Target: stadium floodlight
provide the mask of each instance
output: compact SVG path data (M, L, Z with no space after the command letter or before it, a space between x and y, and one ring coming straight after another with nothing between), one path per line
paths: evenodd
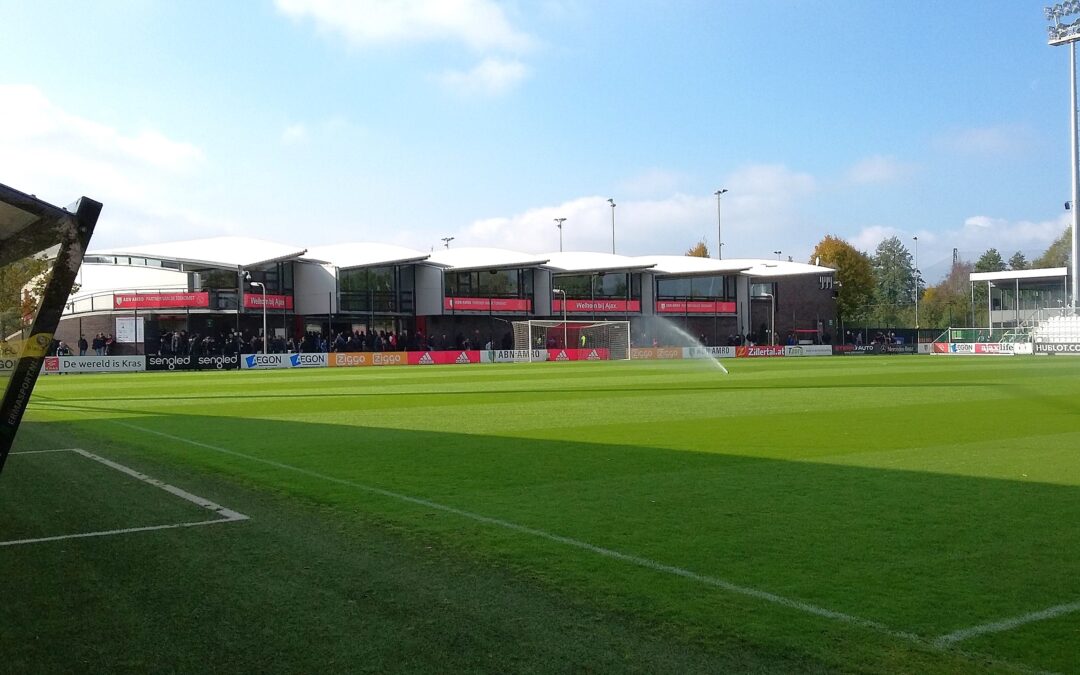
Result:
M717 259L722 259L722 249L723 243L722 239L721 214L721 196L729 191L726 189L719 189L714 193L717 198L718 233L717 248Z
M1070 120L1071 138L1070 143L1072 204L1080 203L1080 147L1078 145L1078 123L1076 53L1076 43L1080 38L1080 18L1069 23L1062 23L1062 18L1080 14L1080 0L1069 0L1044 8L1044 15L1051 24L1048 28L1048 45L1055 46L1068 44L1070 48ZM1080 282L1078 262L1080 255L1080 211L1072 209L1071 267L1071 293L1070 306L1073 314L1077 314L1077 301L1080 294Z
M262 305L263 327L262 335L263 351L264 356L268 353L267 315L266 288L265 284L261 282L250 281L250 285L254 287L260 287L262 292ZM329 330L332 334L332 329Z
M611 207L612 235L612 254L615 254L615 212L616 204L612 198L607 199L607 200Z
M781 258L780 257L782 253L782 251L780 250L776 250L772 252L777 256L777 257L778 262Z
M567 347L567 332L566 328L567 312L567 301L566 290L555 288L551 290L555 294L562 294L562 309L563 325L564 329L563 334L563 348Z
M564 217L556 218L554 220L559 231L559 251L563 253L563 223L568 219Z
M455 237L451 236L449 237L445 237L441 238L441 240L444 244L444 248L447 249L449 248L449 243L455 239Z
M83 257L102 207L100 203L84 197L68 208L57 207L0 183L0 277L6 282L0 286L0 471L4 464L46 356L53 347L54 335L82 262Z

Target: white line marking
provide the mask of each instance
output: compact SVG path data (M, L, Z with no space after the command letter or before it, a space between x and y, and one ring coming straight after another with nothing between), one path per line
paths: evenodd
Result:
M77 454L144 482L215 513L221 517L210 520L89 532L18 540L0 541L0 547L70 539L106 536L139 532L190 527L248 520L248 516L232 510L136 471L131 468L78 448L49 450L27 451L11 454L36 454L56 452L71 452Z
M456 508L428 500L332 476L217 446L203 443L151 429L113 420L113 423L127 428L256 462L338 484L353 487L363 491L449 513L478 522L499 527L587 551L641 567L688 579L732 593L749 597L810 614L857 626L890 636L914 642L926 643L921 637L913 633L896 630L882 623L817 606L807 602L782 596L766 591L737 584L645 558L594 545L586 542L538 529Z
M8 456L15 455L22 455L41 454L50 453L71 452L75 452L76 450L72 448L61 448L57 449L36 450L30 451L22 451L10 452Z
M979 635L1008 631L1027 624L1045 620L1075 612L1080 611L1080 601L1050 607L1039 611L997 621L965 628L939 637L934 640L934 644L941 647L946 647Z

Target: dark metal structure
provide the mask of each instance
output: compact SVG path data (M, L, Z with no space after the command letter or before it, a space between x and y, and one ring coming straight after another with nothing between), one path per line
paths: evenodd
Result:
M72 288L102 207L100 203L84 197L68 208L57 207L0 183L0 472L3 467L46 355L53 345L53 336ZM38 267L43 260L47 268L30 279L23 279L20 272ZM28 296L24 285L33 285L35 292Z

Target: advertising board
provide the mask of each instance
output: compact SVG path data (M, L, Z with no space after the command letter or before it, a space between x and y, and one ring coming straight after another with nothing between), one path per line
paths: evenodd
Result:
M676 359L680 359L684 358L684 349L677 347L655 347L651 348L630 348L630 359L635 360Z
M444 309L450 311L513 312L531 312L531 300L527 299L505 298L458 297L445 297L444 302Z
M581 299L570 299L565 302L567 313L586 312L640 312L640 300L632 300L599 299L595 300ZM552 302L552 312L557 313L563 311L563 300L557 299Z
M359 367L401 365L408 365L407 352L340 352L327 354L329 367Z
M785 355L785 347L777 345L756 345L752 346L742 346L736 347L736 356L740 358L755 357L781 357Z
M113 300L114 309L149 309L172 308L204 308L209 307L209 292L198 292L148 293L113 293Z
M150 355L146 357L146 371L152 371L223 370L238 369L240 365L240 357L234 353L230 355L182 355L164 356Z
M695 347L683 348L683 354L682 358L688 359L711 358L732 358L736 357L736 346L699 346Z
M82 373L105 372L140 372L146 370L146 356L58 356L45 358L43 373Z
M532 350L491 350L483 352L481 361L485 363L503 363L532 362L546 361L548 358L548 349L534 349Z
M788 357L819 356L830 356L834 353L831 345L798 345L794 346L784 346L784 355Z
M270 369L327 367L328 361L327 354L322 353L263 354L244 354L240 358L241 369Z
M1035 354L1063 354L1080 355L1080 343L1055 343L1037 342L1033 344L1033 350Z
M655 302L655 311L660 314L695 314L699 313L710 314L731 314L736 313L736 303L727 301L678 301L660 300Z
M293 310L293 297L289 295L266 294L265 298L266 308L270 310L276 310L280 309ZM245 293L243 297L244 309L262 309L264 297L262 294L251 294Z

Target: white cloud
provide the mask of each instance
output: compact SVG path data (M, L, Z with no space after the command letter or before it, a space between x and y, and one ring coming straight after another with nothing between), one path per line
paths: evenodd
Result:
M855 248L868 254L873 255L878 245L884 240L895 236L900 238L903 243L905 233L898 229L890 226L873 225L866 227L861 230L853 237L849 241Z
M282 134L281 140L284 145L293 145L301 143L307 140L309 135L306 125L297 122L286 127Z
M452 70L444 72L439 79L444 86L465 94L483 94L492 95L502 93L514 87L528 76L528 68L518 60L505 61L494 58L486 58L470 70L465 72Z
M278 10L294 19L311 19L322 32L342 35L351 45L363 46L409 42L431 42L435 41L458 42L479 53L491 51L523 52L535 46L536 39L514 27L501 6L491 0L275 0Z
M662 195L669 195L678 191L680 185L686 181L686 177L681 173L657 168L653 168L621 182L618 189L620 193L650 197Z
M849 169L846 175L848 181L857 184L871 184L892 182L904 178L913 171L913 167L909 164L901 162L890 156L883 156L877 155L860 160Z
M987 127L963 129L938 137L933 144L942 149L959 154L983 157L1012 156L1022 153L1031 147L1033 142L1031 131L1025 127L1017 125L1004 125Z
M191 209L185 189L197 176L195 169L205 165L204 151L191 143L175 140L151 128L128 132L65 111L34 86L0 85L0 163L0 173L5 183L56 204L65 205L84 195L103 202L105 206L94 240L96 246L143 241L161 241L180 238L179 233L219 232L232 228L230 224L198 215Z

